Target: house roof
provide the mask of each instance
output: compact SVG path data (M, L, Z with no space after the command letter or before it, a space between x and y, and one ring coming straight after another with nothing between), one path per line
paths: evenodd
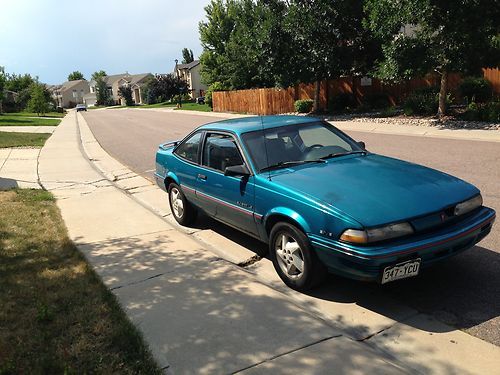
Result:
M149 73L145 73L137 74L132 75L128 73L122 73L124 74L120 74L112 75L104 77L104 79L107 84L107 85L111 86L116 82L122 79L123 79L132 84L140 83L153 74Z
M198 60L194 60L193 62L185 64L178 64L177 67L180 70L185 69L189 70L200 64L200 61Z

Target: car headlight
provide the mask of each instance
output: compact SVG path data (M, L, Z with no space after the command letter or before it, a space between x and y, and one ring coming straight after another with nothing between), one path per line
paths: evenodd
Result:
M341 234L340 240L347 242L363 244L380 241L403 236L414 233L413 229L409 223L404 222L402 223L391 224L383 227L364 230L348 229Z
M459 216L457 215L462 215L471 211L479 207L483 204L482 196L480 194L464 202L460 203L456 205L454 211L454 215Z

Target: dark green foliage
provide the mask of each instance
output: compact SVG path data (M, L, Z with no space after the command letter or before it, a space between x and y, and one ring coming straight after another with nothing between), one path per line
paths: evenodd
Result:
M313 105L313 100L309 99L304 99L306 100L298 100L294 102L295 110L299 113L307 113L311 112Z
M163 75L157 75L149 80L146 84L144 90L144 97L147 104L152 104L159 103L171 100L178 95L188 95L189 90L186 82L172 74L165 74Z
M365 7L367 15L366 25L383 43L383 57L379 62L376 73L378 77L388 81L398 81L434 71L441 73L440 116L446 111L447 72L476 73L483 67L497 66L500 59L500 43L498 42L500 11L497 0L461 0L453 1L431 0L365 0Z
M5 83L6 79L5 74L4 67L0 66L0 115L3 111L3 108Z
M118 92L119 97L123 98L125 101L125 105L128 106L133 106L134 104L132 96L132 91L131 87L127 85L128 86L123 86L119 87Z
M428 115L426 116L432 115L436 113L438 108L438 98L437 94L433 93L419 92L414 92L407 97L403 104L403 110L405 115Z
M468 77L463 80L460 86L460 91L462 96L469 102L474 102L483 103L491 100L492 96L492 87L490 82L483 78L475 77Z
M388 97L387 94L381 93L375 93L373 94L369 94L364 96L362 104L367 108L370 109L384 109L389 107L390 106L390 102Z
M100 106L108 106L113 104L113 99L107 84L101 75L99 75L95 78L96 86L96 104ZM98 72L94 73L95 74Z
M332 113L344 111L356 107L356 102L352 94L344 93L332 96L329 100L328 107L328 111Z
M214 91L227 91L229 87L225 86L222 82L213 82L209 87L205 94L205 103L209 105L212 109L213 106L212 95Z
M38 114L38 116L43 115L50 110L49 104L50 96L46 91L46 86L38 83L34 83L31 88L31 97L29 101L28 106L29 110Z
M182 62L183 64L187 64L193 62L194 60L193 51L187 48L183 48L182 52L183 58Z
M68 75L68 81L81 80L85 79L84 78L83 74L81 72L77 71L74 71Z
M96 81L100 78L103 78L107 76L106 72L104 70L100 70L93 73L91 77L92 80Z
M478 104L474 102L469 104L466 111L463 115L463 119L470 121L478 121L493 122L500 123L500 102L498 101L482 104Z

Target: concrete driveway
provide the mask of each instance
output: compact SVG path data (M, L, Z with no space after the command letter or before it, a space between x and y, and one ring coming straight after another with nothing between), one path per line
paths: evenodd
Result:
M491 235L474 248L442 265L425 272L420 277L382 286L356 282L332 276L323 287L313 292L313 296L326 302L332 301L342 304L356 304L388 318L398 320L401 309L408 307L430 314L441 321L500 346L500 275L497 271L500 266L500 233L497 223ZM429 166L457 176L473 183L482 190L485 204L500 211L500 143L410 136L377 134L361 132L348 132L353 138L365 141L370 151L400 158ZM215 117L143 110L110 110L106 111L87 112L84 116L96 138L107 152L139 174L150 179L154 166L154 154L158 144L163 141L181 138L197 126L218 119ZM212 227L231 241L255 251L263 249L263 245L234 230L208 220L198 225ZM395 299L400 306L400 311L385 304L388 299Z

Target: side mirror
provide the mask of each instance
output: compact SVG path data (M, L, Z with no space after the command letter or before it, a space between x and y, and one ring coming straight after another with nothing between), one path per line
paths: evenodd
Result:
M366 145L365 142L361 141L358 141L357 144L364 150L366 149Z
M237 165L226 167L224 171L224 175L226 176L243 177L251 175L249 170L245 164L241 164L243 165Z

